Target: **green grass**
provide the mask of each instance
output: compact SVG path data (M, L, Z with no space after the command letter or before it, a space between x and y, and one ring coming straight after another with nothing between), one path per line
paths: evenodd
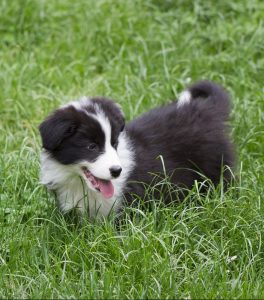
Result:
M244 1L200 1L146 0L142 1L68 0L47 1L43 0L1 0L0 5L0 140L1 154L0 177L1 200L0 205L0 298L211 298L264 298L264 205L264 84L264 2L260 0ZM157 105L166 103L175 98L186 85L198 79L211 79L225 86L232 96L233 104L231 123L232 135L237 147L238 163L236 184L225 194L215 191L211 196L201 197L195 187L192 192L193 202L185 202L177 206L165 207L159 206L148 212L138 210L135 218L127 218L119 234L115 230L112 218L100 224L85 222L80 226L71 225L55 209L54 200L38 182L40 142L37 126L49 112L59 105L82 95L103 95L114 99L121 104L128 120Z

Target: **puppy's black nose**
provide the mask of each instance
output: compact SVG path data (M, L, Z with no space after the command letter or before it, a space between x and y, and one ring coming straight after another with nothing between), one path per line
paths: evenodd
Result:
M112 177L117 178L120 174L122 170L123 169L119 166L113 166L109 169Z

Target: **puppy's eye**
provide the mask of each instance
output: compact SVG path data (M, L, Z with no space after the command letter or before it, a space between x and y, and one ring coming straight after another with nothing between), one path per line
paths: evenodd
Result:
M87 149L93 151L97 149L98 147L96 143L90 143L87 148L89 148Z

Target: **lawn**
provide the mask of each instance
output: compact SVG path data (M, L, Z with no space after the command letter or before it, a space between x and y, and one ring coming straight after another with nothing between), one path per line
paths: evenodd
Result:
M239 1L124 0L111 1L103 0L56 0L1 0L0 5L0 150L1 159L0 172L0 233L0 298L256 298L264 298L264 113L264 2L260 0ZM193 200L169 207L158 205L148 212L138 210L134 218L127 217L120 232L116 231L113 219L109 218L101 224L86 222L79 226L61 216L54 205L54 198L39 183L39 153L41 148L38 125L48 113L61 104L84 95L102 95L115 99L123 108L128 121L155 106L171 102L189 84L199 79L211 79L225 86L232 98L233 105L230 123L232 137L236 145L238 159L235 184L224 194L219 187L209 196L201 196L196 185L190 193Z

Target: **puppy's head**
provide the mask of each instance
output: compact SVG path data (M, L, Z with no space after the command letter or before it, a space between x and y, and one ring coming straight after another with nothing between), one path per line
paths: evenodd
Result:
M118 154L118 146L120 135L124 128L125 123L123 115L120 109L115 103L110 100L102 98L95 98L91 99L83 98L78 102L73 102L55 111L39 126L43 147L51 156L54 159L61 164L67 165L70 171L83 177L89 188L100 193L106 198L111 198L114 194L114 188L112 181L122 173L122 168Z

